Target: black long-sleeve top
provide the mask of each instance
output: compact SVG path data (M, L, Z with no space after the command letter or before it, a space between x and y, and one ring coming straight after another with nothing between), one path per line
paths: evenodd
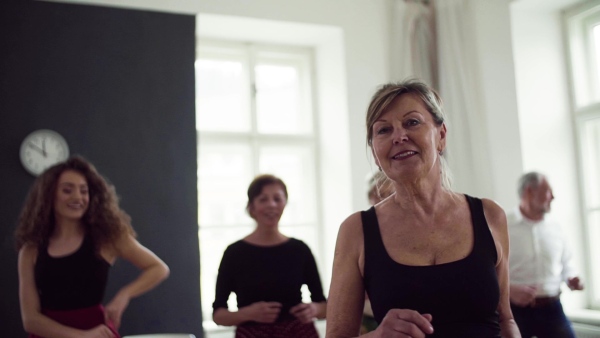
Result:
M300 303L302 299L300 289L303 284L307 285L313 302L326 301L323 291L315 260L308 246L303 241L292 238L281 244L273 246L257 246L241 240L229 245L224 253L219 269L216 286L215 300L213 304L213 309L223 308L227 309L227 301L231 292L236 293L238 309L259 301L272 301L279 302L283 305L277 321L294 318L289 312L290 308Z

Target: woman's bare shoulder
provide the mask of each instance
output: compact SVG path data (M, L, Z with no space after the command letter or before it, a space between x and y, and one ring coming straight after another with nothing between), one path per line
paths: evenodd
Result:
M483 198L482 201L485 216L487 221L490 226L495 227L506 227L506 215L504 209L497 203L491 199Z
M32 261L34 264L38 254L38 248L36 245L28 243L28 244L23 245L19 250L19 259L22 261Z
M362 218L360 210L359 212L354 213L350 215L341 223L340 228L340 233L344 232L345 233L350 233L350 234L354 233L359 232L362 234Z

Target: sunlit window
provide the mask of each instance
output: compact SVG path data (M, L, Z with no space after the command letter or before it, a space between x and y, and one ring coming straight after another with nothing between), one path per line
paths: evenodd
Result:
M596 70L596 78L599 83L600 81L600 24L594 26L592 30L593 42L595 47L594 49L595 53L595 57L593 57L594 62Z
M600 257L600 248L597 244L598 239L600 239L600 144L600 117L582 121L580 130L581 134L582 161L586 188L584 189L585 197L585 208L587 216L587 226L590 239L595 239L589 244L590 252L590 257ZM600 286L600 268L591 269L592 277L595 286L595 290L599 290Z
M247 201L246 190L252 179L258 174L269 173L281 177L288 187L289 200L280 224L281 232L304 241L318 258L320 253L317 180L317 144L312 106L311 73L311 50L207 41L199 41L196 62L198 155L199 229L202 305L204 320L211 321L216 278L220 261L226 246L244 237L254 229L254 223L245 210ZM230 309L236 303L230 298Z
M565 14L570 56L570 69L572 76L572 92L574 96L574 105L573 110L577 124L577 136L579 140L579 163L582 175L580 182L583 200L582 206L584 218L584 226L587 270L590 281L590 296L588 307L600 310L600 271L597 267L597 259L600 255L600 247L597 243L600 239L600 6L594 6L591 2L585 6L577 7Z

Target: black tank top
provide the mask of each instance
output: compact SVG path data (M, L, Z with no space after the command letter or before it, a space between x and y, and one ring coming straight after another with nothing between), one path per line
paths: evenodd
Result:
M106 286L110 264L95 253L93 242L89 237L85 236L80 247L73 253L66 256L56 257L51 257L48 253L47 245L42 246L39 251L35 267L35 279L42 309L55 310L71 310L85 308L101 304Z
M376 321L380 324L389 309L411 309L423 314L428 313L433 316L432 324L435 333L427 337L462 338L500 338L499 317L497 311L500 293L495 267L497 260L496 247L483 212L482 200L465 195L469 205L473 227L474 239L472 252L463 259L453 262L429 266L410 266L397 263L388 255L382 240L376 213L374 208L361 212L365 242L365 256L364 277L366 290L370 299Z

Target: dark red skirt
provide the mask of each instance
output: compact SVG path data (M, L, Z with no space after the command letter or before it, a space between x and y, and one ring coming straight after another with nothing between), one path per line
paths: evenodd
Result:
M293 320L283 321L270 324L256 323L257 322L246 323L241 325L236 328L236 333L235 338L320 338L313 322L305 324L296 319Z
M50 310L42 309L43 314L61 324L78 329L85 330L91 329L99 325L104 324L108 326L115 336L115 338L121 338L117 331L112 323L105 323L105 313L102 305L98 305L92 307L73 310ZM44 338L36 335L30 334L28 338Z

